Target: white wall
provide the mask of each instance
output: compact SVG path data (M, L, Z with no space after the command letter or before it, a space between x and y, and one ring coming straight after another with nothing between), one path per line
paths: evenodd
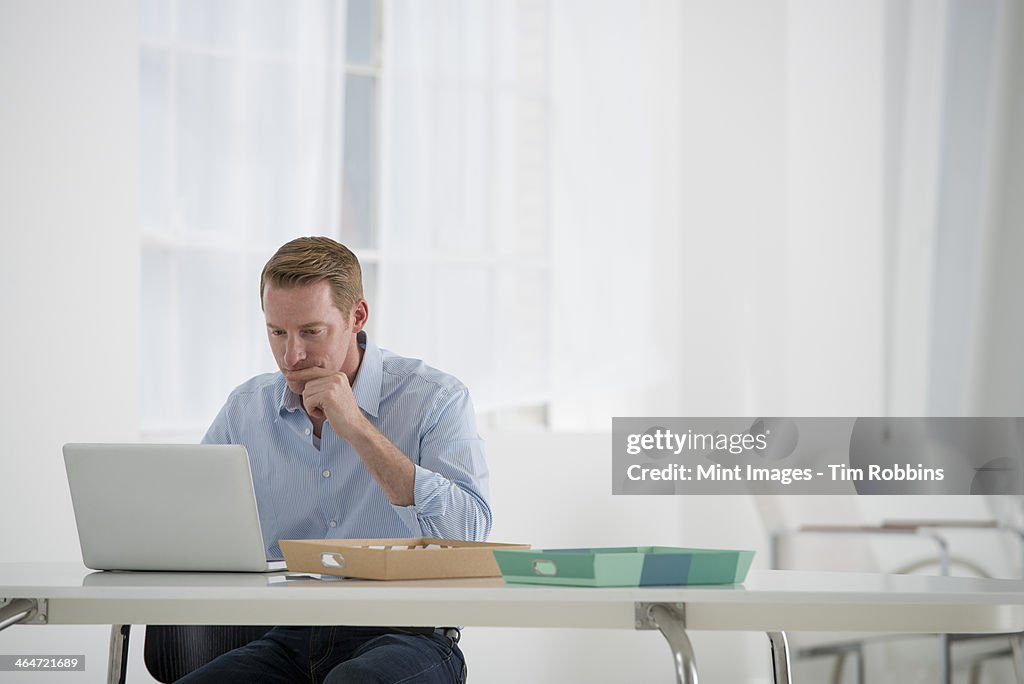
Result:
M101 0L89 3L5 0L0 6L0 306L5 321L0 343L4 400L0 420L3 447L0 456L0 562L81 560L61 454L61 444L71 441L131 440L135 434L138 268L136 228L137 99L135 6L133 0ZM88 675L79 681L104 681L107 629L100 627L17 627L0 633L0 649L5 653L86 654Z

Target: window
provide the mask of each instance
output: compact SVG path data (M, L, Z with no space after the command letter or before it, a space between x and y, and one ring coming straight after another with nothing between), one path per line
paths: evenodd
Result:
M148 438L200 437L232 388L254 374L275 370L257 301L259 269L279 245L297 235L328 234L350 246L360 256L371 313L369 331L383 346L456 374L471 388L482 411L542 405L546 399L550 309L545 298L549 275L546 54L547 1L521 0L492 4L365 0L272 1L140 0L142 313L140 390L142 431Z
M140 0L141 182L140 214L142 260L141 427L146 436L201 435L233 387L254 374L274 370L257 301L259 272L269 255L286 240L304 234L374 233L373 215L375 140L367 135L367 124L377 120L378 43L379 9L377 2L210 2L206 0ZM367 288L372 296L375 276L372 260L367 265ZM358 83L346 103L345 85Z

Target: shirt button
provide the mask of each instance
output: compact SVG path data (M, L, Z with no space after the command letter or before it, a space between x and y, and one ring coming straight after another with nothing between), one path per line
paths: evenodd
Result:
M328 525L332 528L336 528L337 527L337 523L335 520L331 520Z
M328 470L324 470L323 472L323 476L324 478L328 478L331 476L331 472Z
M311 434L311 430L308 428L306 429L305 430L305 435L308 436Z

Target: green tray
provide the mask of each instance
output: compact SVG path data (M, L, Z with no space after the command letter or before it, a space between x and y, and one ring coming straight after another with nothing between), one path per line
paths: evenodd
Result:
M743 583L754 556L753 551L648 546L644 547L624 547L520 550L493 550L494 556L506 582L596 587L719 584Z

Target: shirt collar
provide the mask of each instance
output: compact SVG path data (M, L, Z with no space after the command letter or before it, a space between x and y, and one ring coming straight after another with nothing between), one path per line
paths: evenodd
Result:
M378 418L383 378L383 361L382 352L373 342L369 340L365 331L360 331L357 336L358 345L365 351L353 386L353 392L358 405L363 411Z
M353 392L358 406L364 411L374 417L378 416L383 376L382 359L382 354L379 348L369 340L364 330L357 333L357 342L364 351L353 388ZM292 412L302 409L302 402L301 397L290 390L285 381L280 401L279 412Z

